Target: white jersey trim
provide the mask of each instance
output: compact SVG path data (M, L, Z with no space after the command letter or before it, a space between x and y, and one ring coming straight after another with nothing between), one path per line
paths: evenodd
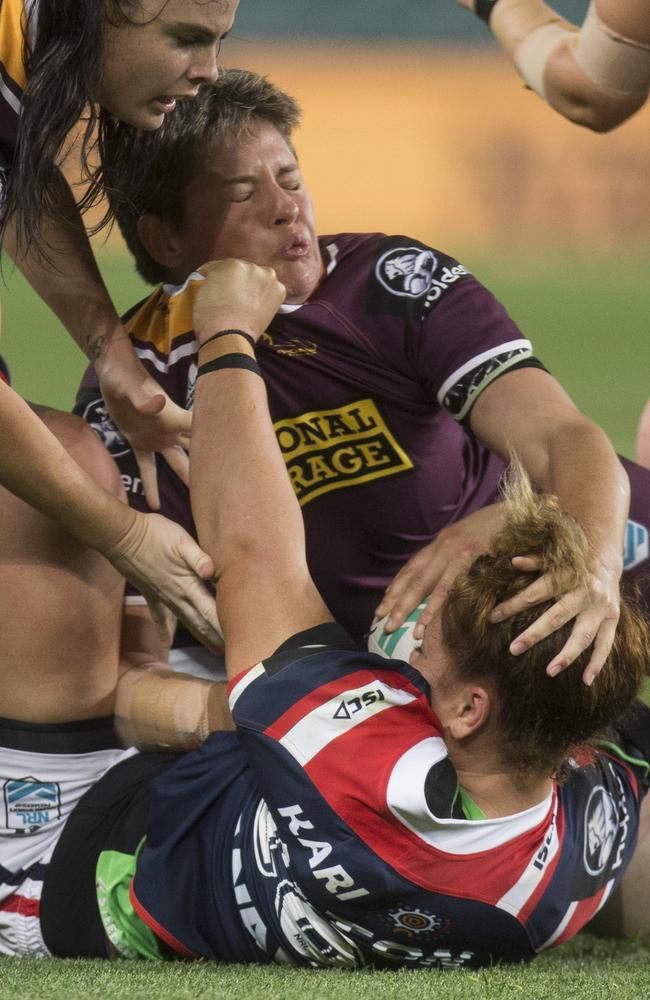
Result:
M475 390L469 398L461 413L454 414L455 418L459 420L463 418L469 406L486 386L499 374L521 360L532 356L533 350L531 341L525 339L519 339L496 345L469 360L448 377L442 385L437 394L438 403L443 409L445 399L451 389L465 376L484 363L505 353L518 350L523 353L510 359L502 366L490 372L484 383Z
M553 791L540 803L524 811L507 816L483 820L473 820L436 817L429 809L425 796L425 783L429 770L448 754L442 738L434 737L425 739L409 749L399 760L393 769L387 787L387 803L394 816L428 845L451 855L468 855L487 851L503 845L540 824L547 816L553 800Z
M377 679L366 684L341 692L308 713L285 734L278 742L303 766L336 739L370 718L392 707L405 705L415 700L415 696L405 691L394 688Z

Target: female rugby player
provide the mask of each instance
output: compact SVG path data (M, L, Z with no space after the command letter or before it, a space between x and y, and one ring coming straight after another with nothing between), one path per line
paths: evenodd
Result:
M59 170L78 119L86 115L81 157L86 163L94 129L99 123L100 137L115 117L145 130L157 129L179 100L195 96L201 83L216 79L219 44L232 25L238 0L107 0L101 4L93 0L4 0L0 8L0 164L3 189L1 223L3 244L37 291L62 321L78 344L98 365L111 412L143 455L143 476L156 507L153 450L163 450L180 470L178 442L187 441L187 415L170 403L143 371L122 329L96 267L71 191ZM0 386L0 482L86 543L102 551L127 577L139 579L154 602L163 597L208 645L214 641L209 598L196 577L209 576L212 566L191 539L165 521L136 517L88 478L4 381ZM92 201L98 185L93 186L87 200Z

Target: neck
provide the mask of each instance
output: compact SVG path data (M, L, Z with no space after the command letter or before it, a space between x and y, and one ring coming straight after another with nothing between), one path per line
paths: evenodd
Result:
M541 803L549 794L552 788L552 780L544 775L523 775L519 772L504 769L502 762L483 750L477 753L470 753L464 748L448 746L449 756L456 770L459 784L488 818L497 818L524 811Z

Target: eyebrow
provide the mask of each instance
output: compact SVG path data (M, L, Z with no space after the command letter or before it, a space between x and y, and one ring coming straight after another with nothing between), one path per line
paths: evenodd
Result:
M255 175L250 174L248 175L241 175L229 178L224 178L224 185L233 185L247 183L254 183L256 179ZM276 176L279 177L295 172L299 170L299 166L296 162L295 164L283 166L277 171Z
M212 44L218 41L221 41L227 36L228 32L220 35L203 26L195 24L182 22L168 22L167 29L172 33L180 33L192 36L206 44Z

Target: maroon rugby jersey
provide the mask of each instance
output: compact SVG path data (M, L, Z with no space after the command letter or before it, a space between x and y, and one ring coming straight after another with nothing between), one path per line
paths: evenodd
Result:
M515 365L536 365L531 346L496 299L455 260L408 237L377 234L348 234L320 238L325 273L310 299L301 306L284 305L257 346L257 356L268 390L270 412L282 452L304 515L310 571L334 617L358 639L369 626L376 604L400 567L445 526L494 500L503 463L479 444L464 421L474 400L491 381ZM192 328L192 303L200 275L179 288L163 286L127 315L126 324L142 362L176 403L191 407L196 373L196 344ZM96 427L121 466L131 504L147 510L133 455L106 415L93 371L86 373L76 409ZM187 491L163 460L159 460L162 512L193 530Z

